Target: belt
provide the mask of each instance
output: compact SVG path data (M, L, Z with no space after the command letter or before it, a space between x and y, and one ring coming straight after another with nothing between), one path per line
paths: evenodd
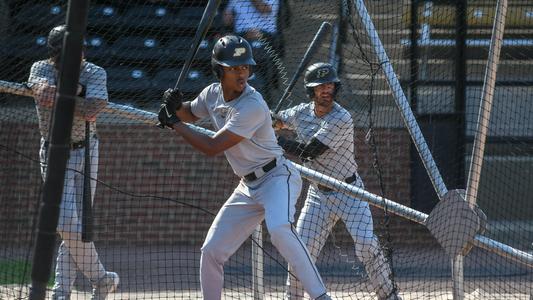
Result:
M330 188L323 185L317 184L318 189L322 192L330 192L334 190ZM344 180L346 183L350 184L356 181L357 179L357 175L354 173L353 175L349 177Z
M80 149L85 147L85 140L81 140L83 141L73 142L72 141L69 145L71 150L73 150ZM45 147L47 147L49 146L49 142L47 141L45 141L44 144ZM91 137L91 139L95 139L97 138L95 134L94 136Z
M274 159L272 160L260 168L263 172L263 174L256 175L256 171L250 173L244 176L243 177L245 181L253 181L259 178L271 170L276 167L276 159Z

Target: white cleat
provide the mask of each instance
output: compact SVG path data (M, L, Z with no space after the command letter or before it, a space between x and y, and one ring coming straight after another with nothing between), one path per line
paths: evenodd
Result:
M111 272L106 272L106 274L94 285L91 300L105 300L109 293L111 293L115 291L119 283L119 277L117 273Z
M61 292L59 291L53 291L51 299L54 300L70 300L70 294Z
M316 300L332 300L332 299L328 294L324 294L315 299Z

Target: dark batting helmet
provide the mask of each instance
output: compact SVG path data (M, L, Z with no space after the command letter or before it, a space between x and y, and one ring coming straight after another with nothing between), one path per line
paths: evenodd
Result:
M48 35L47 44L48 49L49 51L50 57L56 57L60 55L62 47L63 47L63 41L66 31L66 25L60 25L51 29L51 30Z
M322 84L329 83L335 83L335 95L339 89L341 84L339 79L337 75L337 71L331 64L319 62L311 65L307 69L304 78L304 84L307 94L311 99L314 95L314 87Z
M232 66L247 65L254 66L256 63L253 57L252 49L248 41L241 37L233 35L228 35L219 39L216 43L213 48L211 60L212 69L216 77L220 80L223 71L221 66L231 67Z

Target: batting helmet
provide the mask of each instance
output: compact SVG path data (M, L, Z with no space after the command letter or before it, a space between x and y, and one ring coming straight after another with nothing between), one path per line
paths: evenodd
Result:
M244 38L233 35L228 35L219 39L213 47L211 62L213 72L218 79L221 79L223 70L221 66L232 67L230 66L248 65L252 66L257 64L254 59L251 46Z
M335 83L335 94L339 89L341 84L339 78L338 78L336 69L332 65L328 63L323 63L322 62L313 64L307 68L304 78L304 84L307 94L311 99L314 95L314 87L322 84L329 83Z
M62 47L63 45L63 41L66 31L66 25L60 25L51 29L51 30L48 35L47 44L48 49L49 51L50 57L57 57L61 52Z

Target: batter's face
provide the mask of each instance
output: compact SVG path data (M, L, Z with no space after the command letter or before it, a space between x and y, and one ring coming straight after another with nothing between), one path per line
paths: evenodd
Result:
M227 67L223 66L223 74L221 78L221 83L224 94L225 100L228 101L232 100L240 96L244 90L248 79L250 74L250 69L249 65L242 65L238 66Z
M328 113L332 110L334 102L335 90L335 83L326 83L314 87L314 96L313 98L315 106L315 111L316 115L320 117Z

